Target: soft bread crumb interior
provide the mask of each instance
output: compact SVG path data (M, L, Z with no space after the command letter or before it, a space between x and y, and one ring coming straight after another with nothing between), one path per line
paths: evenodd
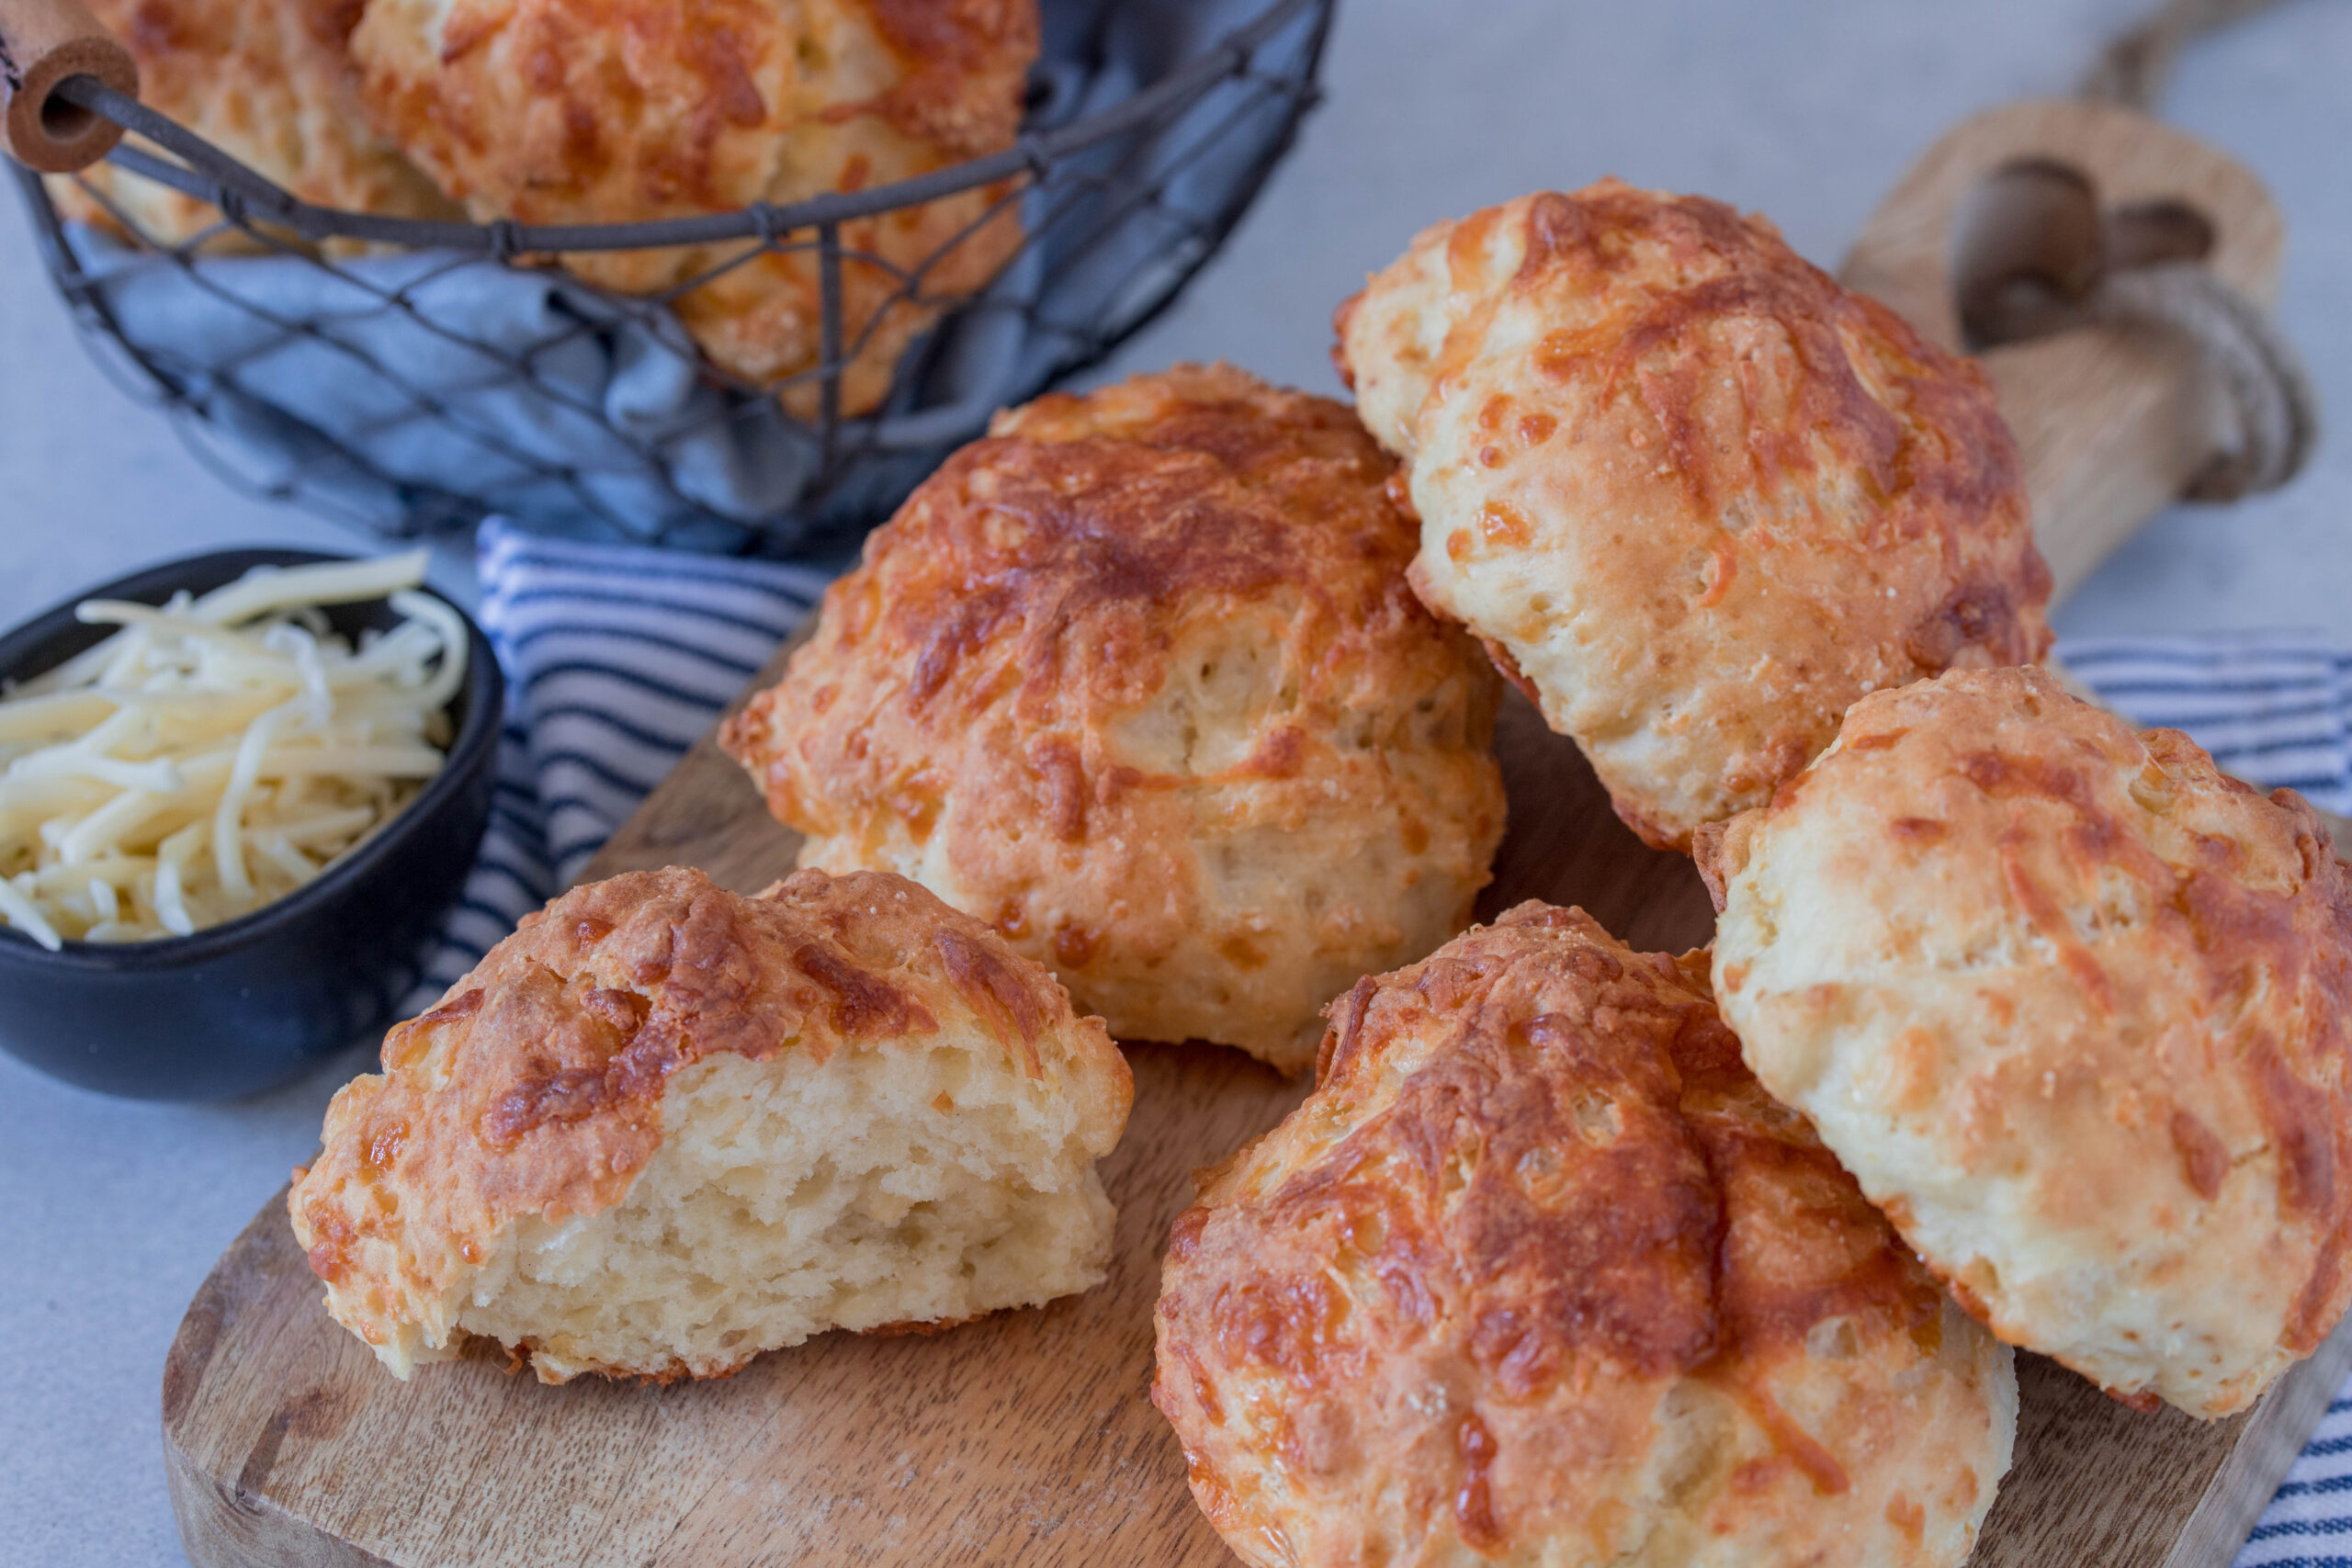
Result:
M457 1325L512 1346L527 1343L541 1379L559 1382L586 1371L708 1376L829 1329L949 1322L1087 1290L1105 1277L1114 1214L1086 1147L1077 1103L1047 1084L997 1066L1001 1046L978 1040L841 1051L821 1066L795 1049L765 1062L721 1054L679 1072L663 1100L663 1141L618 1206L587 1216L524 1219L473 1280Z

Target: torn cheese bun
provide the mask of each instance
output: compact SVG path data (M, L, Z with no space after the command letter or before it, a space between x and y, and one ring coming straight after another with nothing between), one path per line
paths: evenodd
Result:
M1951 1568L1966 1560L2011 1454L2018 1401L2010 1352L1950 1301L1804 1122L1758 1089L1709 998L1703 956L1632 953L1580 911L1528 903L1401 972L1365 980L1334 1008L1317 1089L1279 1128L1214 1172L1175 1227L1159 1305L1155 1399L1182 1438L1197 1501L1236 1553L1258 1568L1486 1568L1499 1562L1561 1568L1812 1568L1825 1562Z
M550 1382L590 1372L665 1381L727 1375L758 1354L827 1330L939 1325L1086 1290L1105 1276L1114 1216L1093 1164L1118 1142L1132 1095L1128 1068L1097 1020L1079 1018L1049 975L914 885L889 874L800 873L755 898L729 893L691 869L625 874L564 894L499 944L433 1009L388 1034L381 1074L359 1077L329 1107L322 1155L293 1184L288 1211L334 1314L400 1377L479 1337L501 1343Z

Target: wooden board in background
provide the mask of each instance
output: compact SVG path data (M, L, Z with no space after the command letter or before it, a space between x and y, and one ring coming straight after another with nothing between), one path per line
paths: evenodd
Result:
M1112 1277L1094 1292L922 1338L827 1335L718 1382L644 1390L588 1380L549 1388L482 1359L424 1367L401 1385L327 1315L277 1201L263 1211L204 1284L173 1347L164 1379L165 1461L186 1545L198 1568L732 1568L794 1563L1217 1566L1233 1561L1191 1502L1175 1438L1147 1399L1159 1255L1173 1217L1192 1198L1191 1173L1276 1122L1306 1091L1237 1053L1206 1046L1132 1047L1136 1095L1127 1135L1103 1169L1119 1213ZM2051 1364L2024 1357L2020 1452L1974 1560L1983 1568L2188 1568L2226 1562L2352 1362L2352 1337L2341 1331L2250 1416L2214 1425L2130 1412ZM1482 917L1529 896L1582 905L1637 946L1675 951L1707 940L1713 912L1688 861L1646 850L1615 821L1588 765L1513 695L1499 737L1513 818ZM723 884L750 893L790 868L795 838L767 818L747 779L706 739L605 849L588 874L671 863L699 863Z

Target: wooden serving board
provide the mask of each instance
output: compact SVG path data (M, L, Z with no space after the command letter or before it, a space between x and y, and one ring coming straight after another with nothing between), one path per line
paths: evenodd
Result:
M1238 1053L1208 1046L1132 1046L1136 1095L1128 1133L1103 1169L1119 1214L1111 1279L1090 1294L919 1338L832 1335L761 1359L730 1381L650 1390L585 1381L548 1388L488 1359L427 1366L401 1385L328 1316L277 1199L254 1218L196 1297L170 1353L164 1382L164 1457L185 1544L198 1568L737 1568L784 1563L1153 1565L1205 1568L1233 1562L1192 1503L1176 1439L1147 1399L1160 1254L1172 1220L1192 1197L1191 1173L1275 1123L1306 1092ZM2352 1363L2352 1334L2342 1330L2248 1416L2216 1424L2130 1412L2052 1364L2023 1357L2019 1453L1973 1561L1982 1567L2191 1568L2227 1561ZM1688 860L1647 850L1615 820L1588 764L1513 694L1498 737L1513 816L1482 919L1526 897L1581 905L1639 948L1678 952L1708 940L1713 911ZM609 845L586 874L688 863L748 893L790 868L797 837L771 821L741 772L706 739Z
M1147 1399L1159 1257L1173 1217L1192 1198L1191 1173L1275 1123L1306 1092L1235 1052L1203 1046L1132 1047L1136 1094L1126 1138L1103 1167L1119 1214L1111 1278L1092 1293L920 1338L832 1335L759 1359L731 1381L654 1390L584 1381L551 1389L482 1359L425 1367L402 1385L328 1318L277 1198L231 1247L193 1302L165 1366L162 1407L169 1483L188 1555L201 1568L734 1568L797 1562L1209 1567L1233 1561L1192 1504L1176 1440ZM2227 1562L2352 1363L2352 1330L2341 1330L2246 1416L2215 1424L2131 1412L2047 1361L2022 1357L2019 1449L1973 1560L1980 1568L2201 1568ZM1988 355L2006 410L2020 429L2043 538L2065 588L2128 534L2204 456L2180 354L2093 333ZM2259 294L2277 271L2277 215L2242 169L2143 141L2106 110L2032 105L1969 123L1929 152L1866 231L1847 274L1902 303L1939 336L1957 207L1984 173L2033 150L2077 161L2110 192L2143 201L2169 194L2215 215L2223 232L2212 264ZM1707 941L1713 918L1689 861L1646 850L1613 818L1589 765L1513 694L1498 733L1511 820L1482 919L1527 897L1581 906L1637 948L1677 952ZM684 863L748 893L790 869L796 839L768 818L748 780L706 739L588 868L591 876Z

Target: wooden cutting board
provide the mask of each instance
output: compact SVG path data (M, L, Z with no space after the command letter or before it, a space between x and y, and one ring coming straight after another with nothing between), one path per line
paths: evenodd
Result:
M594 1564L601 1568L738 1568L775 1563L1152 1565L1205 1568L1232 1562L1191 1502L1175 1438L1147 1400L1159 1257L1171 1221L1193 1195L1189 1174L1276 1122L1305 1092L1237 1053L1211 1046L1133 1048L1136 1094L1128 1133L1104 1170L1120 1217L1111 1279L1092 1293L923 1338L831 1336L763 1358L730 1381L649 1391L583 1381L548 1388L488 1359L429 1366L401 1385L329 1317L277 1199L256 1217L198 1292L172 1349L163 1384L166 1464L186 1545L198 1568ZM2341 1331L2248 1416L2208 1426L2174 1413L2136 1415L2052 1364L2023 1357L2019 1454L1974 1560L1984 1568L2215 1564L2240 1540L2352 1362L2352 1333ZM1639 948L1679 952L1708 939L1713 911L1688 860L1646 850L1615 820L1588 765L1513 694L1498 735L1513 818L1482 918L1526 897L1581 905ZM790 867L796 837L769 819L741 772L705 740L588 869L591 876L678 863L700 864L725 886L753 892Z
M921 1337L823 1337L718 1382L653 1390L585 1381L552 1389L479 1359L425 1368L402 1385L328 1318L277 1199L231 1247L193 1302L165 1364L162 1405L169 1483L188 1553L198 1568L730 1567L801 1562L1211 1567L1232 1561L1191 1502L1176 1440L1147 1399L1160 1247L1193 1190L1189 1174L1276 1122L1306 1092L1236 1053L1210 1047L1134 1046L1136 1096L1126 1137L1103 1169L1120 1214L1109 1281L1088 1295ZM2227 1561L2352 1363L2352 1332L2341 1330L2249 1415L2217 1424L2132 1413L2047 1361L2020 1358L2023 1408L2018 1454L1973 1561L1983 1568L2198 1568ZM2041 374L1988 356L2024 439L2042 525L2064 580L2080 576L2195 467L2194 399L2143 378L2185 370L2170 351L2073 333L2082 342L2025 344ZM1708 940L1713 914L1689 862L1646 850L1615 820L1588 765L1514 694L1499 726L1511 823L1481 918L1528 897L1582 906L1635 947L1678 952ZM796 838L768 819L748 781L706 739L629 820L587 874L686 863L746 893L790 869ZM1989 162L2025 142L2084 160L2142 156L2103 111L2032 105L2033 125L1975 121L1930 153L1868 231L1854 263L1894 295L1905 264L1939 267L1950 250L1951 209ZM2173 157L2170 167L2208 181L2185 195L2229 220L2227 260L2258 293L2276 273L2278 226L2249 177ZM2085 467L2080 449L2093 441L2109 468Z

